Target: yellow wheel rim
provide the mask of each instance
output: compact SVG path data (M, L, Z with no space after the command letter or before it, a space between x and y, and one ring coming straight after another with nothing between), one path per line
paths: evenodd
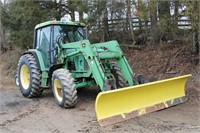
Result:
M28 65L23 64L20 71L20 78L21 84L24 89L28 89L28 88L30 84L30 75L29 70L27 66Z
M63 98L63 96L61 84L59 80L57 79L55 79L54 82L54 89L55 95L57 99L57 100L61 102Z

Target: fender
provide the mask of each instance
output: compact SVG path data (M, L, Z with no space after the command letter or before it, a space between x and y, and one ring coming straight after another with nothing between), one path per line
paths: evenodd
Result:
M49 70L45 67L44 62L42 58L41 54L38 50L34 49L29 49L29 50L24 52L23 55L26 54L33 54L34 56L35 58L36 56L37 63L39 67L42 72L44 71L48 71Z

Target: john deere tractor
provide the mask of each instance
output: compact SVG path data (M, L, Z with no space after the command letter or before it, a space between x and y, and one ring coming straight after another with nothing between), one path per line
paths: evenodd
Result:
M90 44L86 37L86 33L84 29L85 25L78 22L49 21L36 25L34 32L34 39L33 48L23 53L23 54L19 60L17 76L16 80L21 92L24 96L29 98L42 96L43 88L52 88L55 99L58 105L64 108L70 108L75 106L77 102L77 89L84 87L97 85L102 92L97 96L96 105L96 110L98 119L102 125L110 124L120 121L120 118L128 118L124 113L128 114L133 111L143 109L146 107L150 107L158 103L166 102L170 100L175 101L165 107L180 103L179 98L184 96L184 83L189 75L165 81L160 81L153 83L135 86L134 77L133 73L126 58L125 57L117 41L112 41L94 44ZM181 87L178 82L181 78ZM121 113L122 117L118 118ZM158 110L158 108L152 110ZM141 115L141 113L137 115L136 116ZM112 118L112 120L106 120Z
M133 78L133 74L127 61L124 56L122 51L116 41L112 41L104 43L100 43L91 45L89 41L85 38L86 33L84 29L84 24L73 22L68 22L50 21L39 24L35 28L35 32L33 49L30 49L24 53L21 57L19 61L18 68L18 78L20 89L22 93L25 97L37 97L41 95L43 91L43 88L49 87L53 89L54 96L59 106L67 108L73 107L76 103L77 99L77 93L76 89L81 88L87 86L91 86L98 85L102 91L115 89L134 85Z

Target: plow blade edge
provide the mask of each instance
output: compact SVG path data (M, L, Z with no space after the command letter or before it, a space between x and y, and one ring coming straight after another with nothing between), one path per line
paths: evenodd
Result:
M108 91L99 93L96 99L95 106L97 118L101 126L104 126L112 124L149 113L176 105L186 101L185 90L185 84L187 80L191 75L184 75L186 76L182 76L154 82L123 88L121 89Z

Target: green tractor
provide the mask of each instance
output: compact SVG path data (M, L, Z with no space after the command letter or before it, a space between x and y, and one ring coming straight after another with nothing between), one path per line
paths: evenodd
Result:
M36 25L34 32L34 39L33 48L23 53L23 54L19 60L16 79L16 83L19 87L23 96L30 98L41 96L44 88L52 88L55 100L60 107L67 108L71 108L75 106L77 102L77 89L89 86L98 86L102 92L99 93L96 99L95 107L98 120L101 125L107 125L145 114L175 105L183 102L185 98L184 86L187 78L192 75L188 75L176 78L159 81L135 86L134 76L130 66L121 49L117 41L112 41L94 44L90 44L86 37L87 33L84 24L77 22L49 21Z
M49 87L52 88L56 101L58 105L65 108L69 108L74 107L77 101L77 93L76 89L88 86L98 85L102 91L115 89L134 85L133 78L133 74L131 69L124 55L117 42L118 41L112 41L104 43L100 43L91 45L89 41L86 38L85 25L81 23L74 22L49 21L37 25L35 28L33 49L30 49L23 54L20 59L18 65L18 69L17 80L22 94L26 97L37 97L41 95L43 91L43 88Z

